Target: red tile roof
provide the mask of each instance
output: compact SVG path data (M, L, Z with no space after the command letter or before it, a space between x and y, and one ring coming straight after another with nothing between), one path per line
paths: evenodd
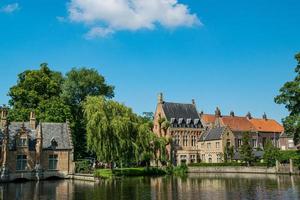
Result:
M223 116L222 118L221 116L221 121L223 124L223 125L227 126L233 131L250 131L252 132L256 130L252 123L245 117L241 117L233 116L235 117L229 116Z
M204 123L214 123L216 118L215 115L209 114L203 114L201 115L201 119L202 119Z
M272 119L258 119L255 118L248 120L253 124L257 131L264 132L271 132L280 133L284 131L284 129L282 125L281 125L276 121Z
M233 131L252 131L267 132L282 133L284 130L283 126L276 121L272 119L260 119L256 118L248 119L247 117L233 116L224 116L220 117L220 123L225 126L227 126ZM201 119L204 123L213 123L217 120L216 119L215 115L211 114L202 114Z

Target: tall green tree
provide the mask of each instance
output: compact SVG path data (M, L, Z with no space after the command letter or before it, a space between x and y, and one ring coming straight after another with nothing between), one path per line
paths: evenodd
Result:
M277 148L273 145L271 140L269 138L266 142L264 149L264 153L263 158L265 162L266 162L269 167L274 166L275 166L276 162L276 161L279 157L279 149Z
M96 154L97 158L102 161L109 163L116 163L122 166L124 165L129 166L133 163L140 163L141 161L145 161L148 167L151 159L164 160L165 147L166 143L165 139L157 137L151 130L151 123L140 117L133 113L131 109L117 102L107 99L102 96L93 96L95 97L88 96L86 100L83 104L84 112L84 116L87 123L87 146L90 151Z
M248 166L252 165L250 164L255 161L255 157L253 153L252 148L250 144L250 134L249 132L245 132L243 135L242 142L242 144L240 148L240 152L241 160L245 162Z
M8 94L11 98L9 104L11 107L9 114L10 120L17 121L24 121L29 119L29 114L32 110L36 112L36 116L38 120L57 122L63 122L70 117L70 110L68 106L64 104L60 98L60 94L62 90L62 85L64 80L62 75L60 72L52 71L45 62L43 63L38 70L27 70L19 74L18 77L17 84L11 87Z
M289 116L283 119L283 123L287 134L294 137L294 141L296 145L300 143L300 53L299 53L295 55L296 62L297 60L297 65L295 69L296 76L293 81L286 82L280 90L279 89L280 94L276 97L275 98L275 102L279 104L284 104L286 108L289 112Z
M65 82L62 87L62 98L71 109L71 113L73 121L71 124L74 145L76 146L75 152L75 158L83 157L87 155L86 136L86 124L84 120L82 104L87 96L93 96L102 95L108 98L112 98L114 95L114 87L106 83L105 78L94 69L82 68L74 68L66 74Z
M128 153L128 150L132 148L133 142L134 124L136 121L131 110L123 105L118 103L111 100L108 100L101 96L96 97L88 97L84 104L85 116L87 123L87 146L90 151L94 152L99 160L104 161L108 163L114 163L119 162L126 157L126 153Z

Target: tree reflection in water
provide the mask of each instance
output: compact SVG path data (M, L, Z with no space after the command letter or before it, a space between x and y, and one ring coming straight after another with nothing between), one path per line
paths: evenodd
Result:
M245 174L190 174L186 177L174 177L170 176L153 178L145 177L135 177L101 181L100 184L91 182L67 180L57 180L34 182L12 183L0 184L0 190L2 199L31 199L35 200L42 199L63 199L70 200L85 199L89 200L96 199L122 199L126 200L141 199L153 199L157 200L182 199L186 200L205 199L222 199L226 200L245 199L300 199L300 176L288 176Z

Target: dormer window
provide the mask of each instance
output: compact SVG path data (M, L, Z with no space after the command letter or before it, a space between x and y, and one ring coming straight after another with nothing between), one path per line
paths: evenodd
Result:
M26 147L27 145L27 138L19 138L18 142L18 146L21 147Z
M53 137L51 140L51 145L52 149L56 149L57 145L58 146L57 142Z

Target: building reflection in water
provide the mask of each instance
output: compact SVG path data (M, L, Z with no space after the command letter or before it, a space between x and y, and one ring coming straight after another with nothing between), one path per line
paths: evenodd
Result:
M83 181L63 180L57 180L34 182L0 184L1 199L18 199L33 200L54 199L70 200L85 199L89 200L96 199L118 199L130 200L137 199L170 200L181 199L185 200L206 199L234 200L237 199L300 199L300 180L299 176L286 176L266 175L244 174L191 174L186 177L175 177L169 176L153 178L141 177L124 178L104 181L97 183Z

